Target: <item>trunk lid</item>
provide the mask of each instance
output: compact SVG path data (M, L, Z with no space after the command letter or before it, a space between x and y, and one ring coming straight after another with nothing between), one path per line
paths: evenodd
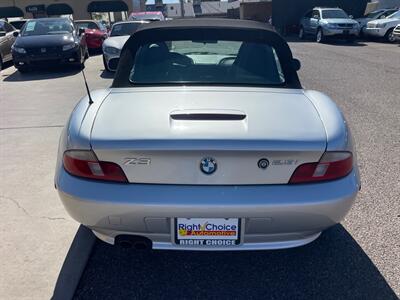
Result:
M92 128L91 141L93 149L100 160L118 163L122 167L130 182L139 183L184 184L279 184L287 183L296 167L302 163L318 161L326 147L326 136L324 127L315 108L301 90L237 88L158 88L115 89L111 92L99 109ZM210 176L201 171L201 161L205 158L212 158L217 163L217 170ZM265 169L258 167L259 159L267 159L270 165Z

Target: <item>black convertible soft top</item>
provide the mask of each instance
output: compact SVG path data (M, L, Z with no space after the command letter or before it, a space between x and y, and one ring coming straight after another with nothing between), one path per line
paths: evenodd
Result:
M186 28L232 28L241 29L266 30L274 32L276 31L268 24L249 20L230 19L216 18L199 18L195 19L179 19L166 21L156 22L152 22L137 31L161 28L167 29L166 28L172 29L181 28L179 29Z
M285 83L278 87L289 88L302 88L294 65L292 53L287 43L269 24L247 20L202 18L200 19L179 19L175 20L154 22L141 26L128 40L122 50L118 67L112 86L113 88L124 87L129 87L133 85L129 80L129 76L133 65L136 53L142 45L172 40L224 40L266 43L274 48L280 61L285 78Z

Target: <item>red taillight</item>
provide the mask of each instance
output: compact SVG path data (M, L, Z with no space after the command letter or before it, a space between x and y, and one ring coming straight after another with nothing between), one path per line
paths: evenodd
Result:
M63 164L66 171L72 175L86 178L102 180L109 181L124 182L128 182L126 177L123 171L119 165L114 163L108 162L98 161L97 157L92 151L82 150L69 150L64 153L63 160Z
M325 152L320 161L315 163L308 163L300 165L295 171L290 179L289 183L303 183L314 182L338 179L344 177L349 174L352 170L353 166L353 158L351 152Z

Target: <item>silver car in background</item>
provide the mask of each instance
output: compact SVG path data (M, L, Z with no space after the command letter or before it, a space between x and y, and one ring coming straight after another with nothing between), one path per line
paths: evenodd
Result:
M389 42L393 42L395 41L394 32L395 27L400 24L400 10L398 10L384 19L382 19L374 20L367 23L367 27L365 31L366 35L370 37L378 38L382 38L386 41Z
M396 12L398 9L392 8L394 9L381 9L374 11L371 12L360 18L354 19L359 23L360 27L360 35L364 35L367 27L367 23L373 20L382 19L384 19L390 15Z
M119 22L114 24L111 29L109 36L104 42L102 46L103 50L103 63L106 70L110 72L114 72L116 67L108 63L113 59L118 59L121 51L126 42L129 38L140 26L150 22L144 21L126 21L124 22Z
M334 102L321 92L303 89L297 75L301 63L293 58L288 43L266 24L252 21L221 19L184 19L162 22L154 22L139 29L125 44L112 86L108 89L94 91L77 104L61 136L55 178L55 186L68 213L76 220L93 230L97 237L111 244L132 245L137 248L188 250L255 250L288 248L304 245L316 239L323 230L340 222L350 209L360 188L360 183L355 150L348 124Z
M300 39L304 39L308 35L315 37L316 42L320 43L325 41L331 37L342 38L352 42L357 36L358 38L360 28L358 23L349 16L348 16L346 12L339 8L327 8L317 7L306 13L300 21L299 36Z
M0 20L0 70L2 70L4 64L8 62L12 61L12 46L17 38L13 34L18 32L17 29L8 23L4 21Z

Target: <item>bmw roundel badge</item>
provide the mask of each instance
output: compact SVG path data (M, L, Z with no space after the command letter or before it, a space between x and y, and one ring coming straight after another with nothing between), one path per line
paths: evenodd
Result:
M209 175L213 174L216 170L217 169L217 165L216 161L213 158L209 157L205 157L207 158L203 158L200 163L200 168L203 173Z

